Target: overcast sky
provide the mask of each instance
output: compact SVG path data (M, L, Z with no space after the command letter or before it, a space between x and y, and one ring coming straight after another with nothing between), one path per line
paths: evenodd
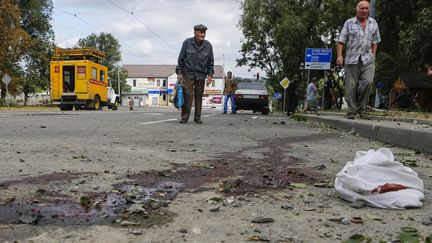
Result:
M119 41L122 47L122 64L176 64L181 45L185 38L193 37L193 26L202 23L208 27L206 39L212 43L215 57L215 64L225 65L225 71L232 70L234 75L244 77L252 78L257 71L248 72L248 67L236 68L235 59L240 57L239 50L243 36L238 27L238 23L241 13L238 0L53 0L54 5L52 25L55 33L55 41L58 46L65 48L73 47L79 39L87 36L92 33L108 32L114 35Z

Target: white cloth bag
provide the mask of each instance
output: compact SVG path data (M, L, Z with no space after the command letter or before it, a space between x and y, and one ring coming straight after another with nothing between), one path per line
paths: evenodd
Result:
M395 161L392 152L386 148L382 148L376 151L372 150L366 151L357 151L354 161L349 161L342 170L336 175L335 184L335 188L340 197L348 201L353 202L359 200L365 201L370 206L381 208L400 209L404 209L410 207L423 207L421 201L424 197L424 187L423 182L418 176L416 172L400 163ZM377 192L372 193L372 190L387 183L393 183L400 184L409 188L397 191L386 192L381 194Z

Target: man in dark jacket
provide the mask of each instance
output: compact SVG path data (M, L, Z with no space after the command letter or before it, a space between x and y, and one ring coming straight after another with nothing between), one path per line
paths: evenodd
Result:
M288 87L286 91L287 97L287 115L290 116L294 113L298 104L297 95L297 89L299 85L299 77L296 73L293 77L293 80L290 82Z
M206 77L209 85L212 81L212 77L214 73L214 59L212 46L209 41L205 40L207 27L201 24L194 27L194 37L186 39L183 43L178 59L178 64L176 68L177 79L180 81L184 89L184 104L182 108L180 123L187 123L191 112L192 100L195 99L195 110L194 123L202 124L201 116L202 104L202 100L205 82Z

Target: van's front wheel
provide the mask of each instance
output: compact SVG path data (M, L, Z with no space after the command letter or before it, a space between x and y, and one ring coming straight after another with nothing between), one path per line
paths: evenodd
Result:
M99 96L95 96L94 100L93 101L93 109L96 110L100 110L102 106L101 103Z

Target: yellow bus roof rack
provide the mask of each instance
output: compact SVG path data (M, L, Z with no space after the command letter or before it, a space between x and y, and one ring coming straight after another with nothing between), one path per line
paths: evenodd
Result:
M53 59L62 60L94 60L98 62L105 57L105 53L91 48L68 48L62 49L64 48L55 48L53 55Z

